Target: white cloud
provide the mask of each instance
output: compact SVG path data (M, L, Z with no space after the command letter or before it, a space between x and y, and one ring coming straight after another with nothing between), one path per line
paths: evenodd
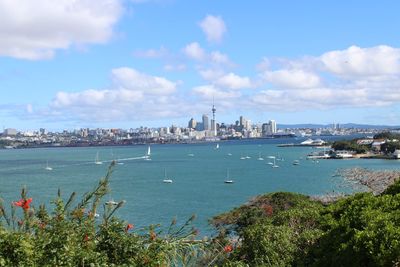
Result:
M166 71L185 71L186 69L186 65L184 64L168 64L164 65L163 69Z
M222 53L218 51L213 51L212 53L211 51L210 57L211 61L217 64L225 65L229 66L234 64L232 63L227 55Z
M281 70L271 71L267 71L263 74L263 78L275 85L282 88L313 88L317 87L321 85L321 79L317 74L309 72L303 70L289 69L283 69Z
M197 42L193 42L189 44L183 49L184 54L188 57L195 60L202 61L206 59L207 55L206 53Z
M158 49L139 50L138 50L133 53L135 57L144 58L153 58L153 59L166 57L169 53L167 49L164 47L162 46Z
M133 91L142 91L143 93L161 95L166 95L175 92L177 84L166 79L162 77L155 76L151 76L140 72L134 69L123 67L121 68L113 69L112 74L114 85L118 88L122 88Z
M46 113L49 117L60 118L64 118L67 120L78 119L84 121L120 121L134 119L164 118L170 116L176 116L182 112L188 111L184 107L181 109L176 109L176 105L179 105L183 100L177 98L174 94L176 90L177 84L162 77L148 75L127 67L121 67L111 71L113 84L109 89L91 89L78 92L58 92L50 104L48 110L41 113Z
M207 81L211 81L216 80L221 77L225 74L224 70L223 70L220 68L210 68L208 69L199 69L198 72L201 77L205 80Z
M120 0L99 0L95 1L85 0L80 1L60 0L55 1L51 0L38 0L34 1L20 0L2 0L0 3L0 15L1 19L0 28L0 55L30 60L45 59L52 58L56 49L66 49L74 45L82 45L96 43L105 43L112 37L113 31L113 26L119 18L122 12L122 5Z
M347 77L354 76L375 76L384 75L399 74L400 70L400 49L382 45L369 48L361 48L356 46L352 46L345 50L337 51L331 51L324 54L320 57L320 59L328 71L334 74Z
M223 76L219 78L215 81L215 84L221 87L226 88L237 90L238 89L242 89L254 87L248 77L242 77L237 75L233 73L229 73L229 74Z
M217 43L221 42L226 31L226 27L224 22L223 19L219 16L207 15L199 24L199 25L205 34L207 38L208 41L212 43Z
M232 99L237 98L241 96L240 92L234 91L225 91L218 88L213 85L205 85L203 86L199 86L192 89L193 93L201 97L201 98L210 100L213 99L219 100L220 98L221 100Z

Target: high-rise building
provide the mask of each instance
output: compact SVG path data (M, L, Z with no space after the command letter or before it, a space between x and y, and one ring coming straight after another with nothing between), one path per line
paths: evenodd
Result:
M209 124L209 120L208 116L204 114L202 117L203 129L204 130L209 130L210 128Z
M196 129L194 128L196 128L197 122L192 118L191 118L188 124L188 128Z
M277 128L276 121L274 120L270 120L269 123L271 126L271 130L272 134L275 134L277 132Z
M240 124L239 125L244 128L246 125L246 119L242 116L240 116L239 122Z

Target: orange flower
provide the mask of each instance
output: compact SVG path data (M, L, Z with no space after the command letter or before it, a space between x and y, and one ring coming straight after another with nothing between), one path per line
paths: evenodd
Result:
M156 233L152 231L151 233L150 231L150 239L154 241L156 238Z
M270 205L264 205L263 208L264 211L267 216L271 216L273 213L273 207Z
M230 245L226 245L224 248L224 252L228 253L232 251L233 249L234 248Z
M126 229L125 227L125 232L127 232L135 227L134 226L133 224L127 224Z
M13 202L13 205L18 206L24 209L25 210L27 210L31 207L28 205L32 202L32 198L28 198L30 199L21 199L18 201L17 202Z

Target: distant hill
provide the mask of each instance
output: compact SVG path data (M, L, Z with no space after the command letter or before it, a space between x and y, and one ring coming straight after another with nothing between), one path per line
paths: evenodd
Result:
M346 123L344 124L340 124L338 125L342 128L347 128L368 129L400 129L400 126L396 126L378 125L361 124L351 123ZM278 128L284 129L287 128L291 129L296 128L323 128L332 127L332 124L282 124L278 124Z

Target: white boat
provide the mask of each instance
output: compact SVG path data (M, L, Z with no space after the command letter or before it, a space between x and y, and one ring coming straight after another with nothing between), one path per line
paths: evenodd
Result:
M231 184L235 182L229 177L229 169L227 169L227 173L226 178L224 182L224 183Z
M151 160L150 156L151 158L151 149L149 145L147 151L147 152L145 156L145 160L149 161L150 160Z
M276 165L276 157L274 156L270 156L267 158L273 159L273 164L270 166L273 168L277 168L280 166Z
M299 160L294 160L293 163L293 165L299 165L300 164Z
M194 157L194 154L193 153L189 153L188 156L190 157Z
M99 152L96 153L95 163L96 165L100 165L104 163L100 161L99 158Z
M219 144L217 143L215 147L215 149L219 149Z
M54 169L48 165L48 161L47 161L45 169L46 170L50 171Z
M245 160L246 158L246 157L242 155L240 158L241 160Z
M118 202L117 202L112 199L106 202L105 203L105 204L110 206L114 206L118 205Z
M232 153L229 153L226 155L231 156L232 156Z
M259 153L259 156L257 160L260 160L261 161L265 159L261 156L261 153Z
M248 159L252 158L251 157L247 155L245 158Z
M171 179L167 178L166 168L165 170L164 168L164 176L163 183L171 183L174 181Z

